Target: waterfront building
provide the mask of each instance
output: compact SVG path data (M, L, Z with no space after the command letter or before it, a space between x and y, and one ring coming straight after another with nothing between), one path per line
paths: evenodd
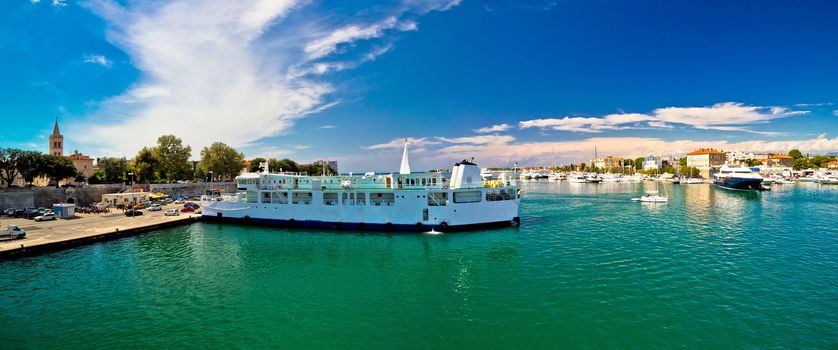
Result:
M734 151L730 151L726 153L726 159L728 163L741 163L750 160L759 160L764 164L769 157L769 154L757 154L752 152Z
M77 149L70 155L66 157L71 160L74 166L79 173L86 179L90 178L96 170L93 159L89 156L80 153Z
M705 178L709 178L711 168L720 166L724 164L726 160L726 153L713 149L699 149L687 154L687 166L696 168L700 171L700 175Z
M838 169L838 160L834 160L836 161L831 161L826 164L826 167L829 169Z
M644 159L643 164L643 170L654 170L659 169L662 167L661 158L657 156L649 155Z
M793 167L794 162L794 158L788 155L782 154L774 154L769 157L765 163L766 166L771 167Z
M622 167L623 162L623 158L611 156L608 156L603 158L593 160L593 166L600 169L618 169Z

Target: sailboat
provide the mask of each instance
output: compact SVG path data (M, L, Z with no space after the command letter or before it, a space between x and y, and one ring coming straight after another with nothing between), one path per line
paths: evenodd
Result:
M641 202L654 203L663 203L668 202L668 196L665 191L665 186L664 188L664 195L660 195L658 191L646 191L641 197L637 198L632 198L631 201Z

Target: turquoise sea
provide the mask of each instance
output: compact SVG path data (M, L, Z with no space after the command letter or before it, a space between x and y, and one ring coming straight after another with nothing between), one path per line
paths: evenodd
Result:
M838 349L838 186L794 185L759 193L730 192L707 185L661 185L670 196L669 204L644 204L628 201L656 184L581 184L532 182L525 184L521 227L436 235L297 230L204 223L17 260L0 262L0 349L53 348L293 348L316 349L347 348L401 349L454 348L597 348L667 349L672 348L789 348Z

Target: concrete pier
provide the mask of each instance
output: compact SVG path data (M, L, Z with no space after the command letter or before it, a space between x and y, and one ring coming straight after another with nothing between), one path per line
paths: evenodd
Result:
M126 217L121 210L115 210L107 214L77 214L76 218L71 219L40 222L24 219L17 219L4 216L0 217L0 230L6 230L9 224L16 225L28 232L25 239L12 239L4 238L0 239L0 260L10 259L39 254L97 242L135 235L159 229L192 223L200 219L200 214L183 213L179 216L165 216L164 212L168 209L183 208L179 205L168 205L162 211L152 212L143 209L143 216L131 217Z

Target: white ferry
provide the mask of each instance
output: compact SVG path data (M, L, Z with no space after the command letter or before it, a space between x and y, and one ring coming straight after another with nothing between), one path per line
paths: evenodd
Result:
M449 179L437 172L411 173L407 159L407 143L405 145L401 169L398 174L373 174L338 176L309 176L297 173L271 173L264 163L262 172L242 174L236 178L238 192L233 195L205 195L201 200L203 219L227 220L290 227L311 227L374 230L426 231L431 230L447 231L469 229L491 226L519 225L520 190L516 180L502 174L498 180L482 181L480 169L472 162L464 160L455 164Z

